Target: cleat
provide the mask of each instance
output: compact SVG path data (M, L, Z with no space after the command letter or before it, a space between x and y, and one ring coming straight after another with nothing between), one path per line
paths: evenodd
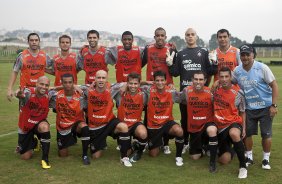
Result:
M176 157L175 159L176 161L176 165L179 166L183 166L184 162L183 164L183 158L181 157Z
M38 140L37 136L34 136L35 145L33 150L36 152L39 152L41 149L41 145L39 139Z
M269 170L271 169L271 167L268 160L264 159L262 162L262 169Z
M15 148L15 152L16 154L20 154L21 148L22 147L18 146Z
M238 178L242 179L247 178L247 169L245 168L240 168L239 171Z
M120 148L120 146L119 144L116 148L116 150L118 150L119 152Z
M211 162L209 166L209 172L211 173L215 173L217 171L216 168L216 163L215 162Z
M246 166L249 167L249 166L254 164L253 160L249 159L251 158L246 158Z
M132 166L131 162L130 162L128 157L123 157L125 158L120 159L121 164L122 164L127 167L132 167Z
M171 154L170 147L168 146L164 146L163 149L164 154Z
M50 169L51 167L51 166L48 161L42 160L41 161L41 165L43 169Z
M184 145L182 150L182 154L185 154L187 150L188 152L189 148L189 144L185 145Z
M129 159L131 163L132 162L136 162L141 159L143 152L144 151L139 152L141 151L136 151L131 155L133 156Z
M88 156L83 156L82 159L83 164L86 165L90 165L90 161Z

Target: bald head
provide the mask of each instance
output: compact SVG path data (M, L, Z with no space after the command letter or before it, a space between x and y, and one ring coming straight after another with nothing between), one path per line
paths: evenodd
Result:
M45 95L48 90L50 85L50 81L48 77L44 76L40 77L39 77L36 84L36 94L40 96Z
M96 89L101 92L105 90L106 89L106 85L108 77L108 76L107 72L103 70L100 70L96 72L95 79Z
M196 32L195 29L192 28L188 28L185 33L185 40L188 48L193 48L197 46L196 42L198 37Z
M44 81L49 84L50 84L50 81L48 77L46 76L42 76L38 78L37 83L44 82Z
M106 71L104 70L99 70L96 72L96 76L94 77L101 76L102 75L107 77L108 75Z

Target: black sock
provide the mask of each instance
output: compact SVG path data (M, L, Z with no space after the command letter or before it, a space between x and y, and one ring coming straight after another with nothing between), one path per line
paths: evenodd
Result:
M181 157L184 144L184 140L183 137L175 137L176 152L176 157Z
M217 152L218 144L218 140L217 136L213 136L215 137L209 137L209 142L208 146L210 151L210 163L216 162L215 161Z
M245 148L243 143L241 139L239 142L234 142L234 149L237 155L239 162L239 167L242 168L246 168L246 164L245 153L244 155L245 151Z
M82 144L83 156L87 156L88 148L90 140L89 132L89 128L90 127L86 126L82 128L81 129L81 140Z
M41 138L40 140L42 147L42 160L44 160L48 162L48 158L50 146L50 137L51 139L50 131L46 132L44 132L40 134Z
M169 144L169 138L166 134L165 136L164 134L163 139L164 146L168 146Z
M138 142L138 152L142 153L141 152L143 153L143 151L145 148L147 142L147 138L145 139L137 138Z
M130 137L128 133L128 132L124 133L120 133L119 136L119 141L121 148L120 147L121 158L127 157L127 151L130 147Z

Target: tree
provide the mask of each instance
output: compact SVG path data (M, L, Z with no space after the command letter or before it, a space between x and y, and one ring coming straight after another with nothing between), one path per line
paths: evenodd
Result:
M263 44L267 42L261 38L263 37L258 35L257 35L254 37L254 41L251 43L256 44Z
M49 38L50 37L50 33L44 33L43 36L43 38Z
M137 40L137 45L141 47L145 47L146 45L146 41L139 36L135 36L136 42Z
M175 43L177 50L183 50L181 49L185 48L186 44L184 40L185 39L182 39L178 36L172 36L169 40L170 43Z
M201 47L205 47L205 45L204 41L200 38L198 36L197 43L196 44Z
M218 45L217 44L217 34L213 34L211 37L211 39L209 41L209 49L212 50L216 49Z

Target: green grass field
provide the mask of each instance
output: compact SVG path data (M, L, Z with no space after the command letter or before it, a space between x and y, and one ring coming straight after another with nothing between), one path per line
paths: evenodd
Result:
M262 151L259 136L255 136L254 153L254 158L255 164L248 169L248 178L243 180L237 179L238 169L238 161L236 157L231 164L224 166L218 165L218 172L215 174L210 174L208 170L208 157L204 157L198 161L194 161L189 158L187 152L184 156L184 167L177 167L174 160L175 154L174 140L170 141L172 151L171 155L160 154L157 158L151 158L145 153L140 161L134 164L132 168L126 168L119 163L119 153L116 149L116 142L108 137L108 150L105 151L103 157L97 160L92 160L91 165L87 166L82 165L81 158L81 146L80 142L76 145L70 148L70 156L67 158L58 158L57 153L55 123L54 114L50 111L48 119L51 125L51 131L52 137L50 155L50 162L53 167L49 170L43 170L40 165L41 153L35 153L33 158L28 161L19 160L19 155L13 153L17 144L18 99L14 99L11 104L6 98L6 90L12 66L12 63L0 63L0 120L1 124L0 135L0 183L45 183L59 184L63 183L67 184L72 183L157 183L253 183L282 183L280 180L282 169L282 154L280 150L282 142L282 130L281 113L274 119L273 130L273 142L270 162L272 167L271 171L261 170ZM282 94L282 82L281 67L271 67L276 77ZM176 120L180 120L180 114L178 109L178 105L174 105L174 115ZM110 69L110 81L114 81L115 79L113 66ZM79 73L79 83L83 83L84 79L84 72ZM278 106L281 108L282 102L280 97ZM176 78L174 83L178 86L178 78Z

